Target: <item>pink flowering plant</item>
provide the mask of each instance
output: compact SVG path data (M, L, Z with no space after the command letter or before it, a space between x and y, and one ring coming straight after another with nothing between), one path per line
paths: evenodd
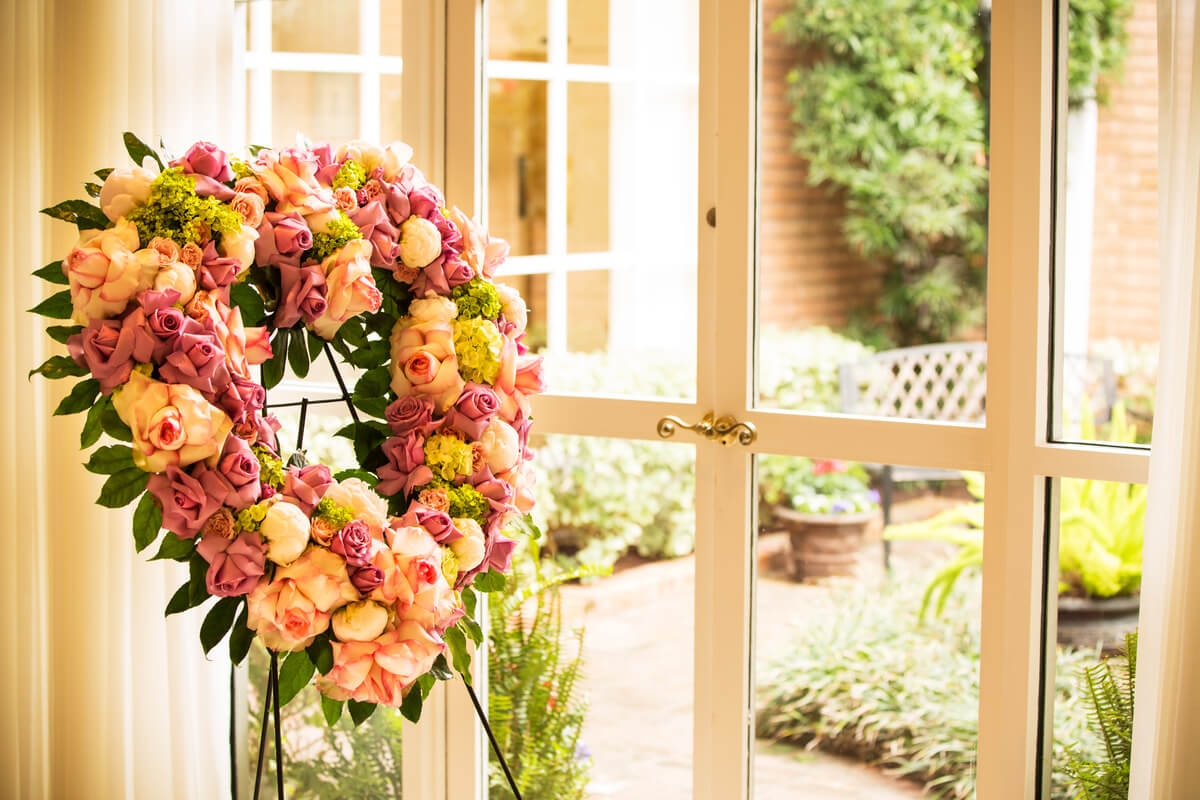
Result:
M446 200L409 160L413 152L404 144L254 148L242 158L202 141L172 159L127 133L124 140L135 167L98 170L85 188L93 200L67 200L43 212L79 227L79 241L65 256L34 273L62 289L31 310L56 322L46 332L68 350L30 371L51 379L79 379L54 413L85 413L80 447L93 449L86 468L106 478L97 503L114 509L136 503L132 529L138 552L159 543L154 557L189 563L190 578L167 603L168 615L211 603L199 634L206 654L226 638L233 662L243 661L254 638L283 656L278 687L282 704L314 680L330 725L348 708L358 724L379 704L396 706L414 721L433 682L459 672L469 681L469 640L481 644L475 592L500 590L510 569L516 533L536 534L527 517L532 501L529 399L545 388L541 360L523 346L527 308L517 292L492 280L508 249ZM340 433L353 441L360 468L337 474L297 453L283 460L266 394L288 369L302 379L317 356L334 354L363 373L349 395L357 420Z

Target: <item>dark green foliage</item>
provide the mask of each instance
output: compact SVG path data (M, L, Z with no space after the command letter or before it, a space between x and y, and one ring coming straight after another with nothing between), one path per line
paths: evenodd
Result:
M585 795L591 762L589 758L580 756L580 741L587 705L579 684L582 670L583 631L564 629L560 599L554 587L564 577L546 578L536 570L532 585L521 591L512 580L510 596L493 595L490 600L490 640L488 710L490 722L525 800L581 800ZM489 797L493 800L511 800L513 794L497 761L489 761ZM532 598L533 608L521 610L525 599Z
M1126 646L1121 654L1098 664L1080 669L1078 682L1085 688L1084 701L1089 708L1089 726L1099 739L1102 749L1099 758L1069 746L1064 770L1079 793L1078 800L1127 800L1129 787L1137 653L1137 632L1126 634Z
M988 153L985 24L977 0L798 0L772 24L797 48L802 61L788 76L794 130L793 148L809 162L808 182L839 192L847 206L842 229L850 246L864 257L885 262L889 267L877 306L855 328L870 330L872 339L902 345L951 340L982 323L985 270ZM1132 0L1071 0L1070 7L1071 96L1078 99L1090 94L1101 77L1119 70L1125 47L1124 25Z

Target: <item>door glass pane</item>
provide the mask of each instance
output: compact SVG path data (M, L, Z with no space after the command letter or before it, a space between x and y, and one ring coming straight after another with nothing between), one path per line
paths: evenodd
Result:
M1055 262L1056 405L1052 419L1054 438L1148 444L1153 421L1159 335L1159 285L1157 183L1158 102L1156 4L1150 0L1127 0L1118 3L1070 4L1064 33L1071 60L1060 73L1058 170L1060 174ZM1113 407L1122 406L1134 428L1129 439L1113 425Z
M402 91L403 79L401 75L381 75L380 80L380 121L382 141L387 142L402 140L403 123L405 119Z
M403 32L402 28L404 0L381 0L380 7L380 51L383 56L402 56Z
M537 444L534 516L545 533L537 549L524 549L516 555L516 577L506 595L493 596L490 611L489 709L494 728L527 798L559 799L686 800L692 797L693 659L695 449L692 445L545 434ZM512 798L494 761L490 772L490 798ZM533 590L535 599L517 609L510 592ZM556 587L549 586L579 572L588 577Z
M758 516L756 608L754 797L764 800L817 800L832 797L895 800L933 796L952 798L974 797L978 720L980 642L982 477L974 474L768 455L756 457ZM949 569L961 557L962 570Z
M547 85L545 81L494 79L489 82L488 151L488 228L508 241L512 257L546 253L546 117Z
M359 78L358 74L310 72L275 71L272 76L272 93L274 98L272 118L273 144L277 147L295 146L297 134L302 134L314 142L328 142L334 147L359 136Z
M354 53L359 51L359 13L358 0L344 0L333 6L325 0L271 0L272 50L278 52L334 53Z
M547 0L488 0L488 55L489 59L521 61L545 61L547 54Z
M760 407L982 423L985 388L986 199L988 186L987 83L987 18L974 3L905 4L906 25L896 29L896 4L853 0L762 0L761 76L758 123L759 235L757 326ZM814 381L814 369L823 374L810 392L785 389Z
M549 374L588 374L595 362L624 366L620 380L604 384L579 383L577 392L677 397L694 396L696 352L698 53L698 5L690 0L621 5L622 25L608 27L609 3L559 2L567 17L564 42L551 42L556 60L519 69L498 60L492 41L491 75L520 74L521 78L492 77L489 81L488 227L513 245L508 268L517 273L544 276L545 299L537 309L545 327L537 344L546 355ZM644 31L671 31L669 36L645 37ZM556 380L553 391L572 391ZM546 75L545 81L524 77Z
M1138 626L1146 497L1145 485L1064 479L1059 482L1057 569L1051 573L1057 585L1056 619L1057 641L1050 644L1055 656L1047 694L1052 696L1052 797L1065 799L1079 796L1081 778L1102 777L1114 790L1110 797L1126 796L1128 789L1129 739L1132 722L1132 687L1127 679L1128 660L1121 655L1127 634L1135 633ZM1096 698L1101 697L1101 720L1113 738L1106 740L1091 721L1097 710ZM1114 744L1115 757L1109 756L1109 745Z

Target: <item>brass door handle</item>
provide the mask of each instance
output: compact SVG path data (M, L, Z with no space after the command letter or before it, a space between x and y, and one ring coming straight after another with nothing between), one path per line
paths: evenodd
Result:
M731 416L725 415L717 418L714 412L708 412L698 423L689 424L674 415L662 417L657 424L657 433L663 439L672 438L678 429L690 430L711 441L715 441L726 446L737 442L745 446L752 444L757 438L757 431L754 425L748 422L739 422Z

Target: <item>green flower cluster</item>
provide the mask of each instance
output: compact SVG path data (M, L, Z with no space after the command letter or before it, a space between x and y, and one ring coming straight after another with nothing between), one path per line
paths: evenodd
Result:
M441 570L448 584L453 587L457 579L459 568L458 558L454 552L448 547L442 547L442 553Z
M260 463L260 480L280 492L284 486L285 472L283 461L279 458L269 449L262 445L254 445L251 449Z
M201 197L196 194L194 177L183 173L181 168L173 167L164 171L152 182L148 203L129 212L126 218L136 225L142 246L146 246L154 237L172 238L177 244L198 243L209 233L214 237L239 231L242 225L242 216L215 197Z
M232 158L229 162L232 170L236 178L253 177L254 173L249 164L249 162L241 159Z
M495 319L501 314L502 305L497 290L491 282L477 276L453 289L452 296L458 310L457 319L480 318Z
M470 445L455 436L446 434L436 434L425 440L424 449L426 463L434 472L446 481L452 481L459 475L471 475L473 458Z
M486 525L487 515L490 507L487 499L472 486L467 483L460 486L448 487L449 499L449 515L453 518L472 518L482 526Z
M504 343L503 336L492 321L481 318L462 319L461 315L453 324L453 342L461 373L466 380L475 382L492 384L496 380L500 366L500 358Z
M351 240L361 238L361 232L344 212L340 211L328 224L328 233L315 233L313 237L313 248L304 254L304 261L311 257L321 261L334 253Z
M253 531L257 532L261 530L261 526L267 514L269 504L260 502L244 509L238 513L236 519L238 527L245 531Z
M341 167L333 179L332 186L335 189L346 187L356 190L362 187L366 180L366 172L363 166L353 159L348 159Z
M322 498L314 509L315 516L340 529L354 519L354 514L352 510L327 498Z

